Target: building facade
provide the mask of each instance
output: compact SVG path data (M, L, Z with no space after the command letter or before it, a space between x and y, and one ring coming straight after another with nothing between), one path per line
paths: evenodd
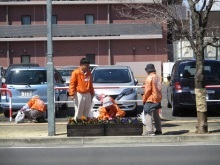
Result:
M59 1L52 1L52 25L53 47L53 58L54 66L75 65L79 65L79 62L82 57L88 57L93 64L104 65L113 65L117 62L143 62L156 61L167 62L167 36L161 31L166 30L166 24L153 24L143 21L120 17L115 9L118 6L123 5L121 1L105 0L61 0ZM6 67L10 64L19 63L37 63L42 66L46 66L47 60L46 56L47 54L47 0L0 0L0 66ZM139 2L152 3L154 0L133 0L132 2L138 3Z

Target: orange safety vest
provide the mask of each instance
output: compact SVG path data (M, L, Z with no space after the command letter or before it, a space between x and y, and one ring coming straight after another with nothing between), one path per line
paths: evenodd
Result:
M28 103L27 103L30 108L31 109L40 110L38 111L46 112L46 106L44 102L38 98L34 98L30 99Z

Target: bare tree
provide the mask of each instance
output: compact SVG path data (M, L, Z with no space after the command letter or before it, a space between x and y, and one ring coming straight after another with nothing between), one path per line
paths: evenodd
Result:
M220 32L218 27L216 25L212 26L207 26L210 12L213 5L220 2L220 0L185 0L187 3L186 9L188 10L188 20L186 15L183 14L182 10L184 10L182 4L182 0L152 0L152 3L146 3L147 1L144 3L123 3L123 5L118 5L114 7L118 12L120 16L125 17L132 18L136 20L140 20L145 21L152 23L161 23L165 32L172 33L174 34L174 39L184 38L188 40L193 51L196 61L195 89L196 100L197 116L198 122L197 120L196 132L202 134L208 132L207 111L206 96L206 89L204 83L204 51L207 46L210 45L214 47L220 47L219 42L219 36Z

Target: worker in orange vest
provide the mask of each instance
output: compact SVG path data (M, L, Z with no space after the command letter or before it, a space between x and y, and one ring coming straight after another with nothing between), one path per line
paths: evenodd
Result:
M46 107L45 103L42 101L38 95L36 95L32 97L26 104L26 105L21 108L21 112L22 110L27 118L28 118L29 122L48 122L43 118L45 117Z
M103 98L103 104L100 108L99 106L99 114L98 118L104 120L110 120L116 117L124 117L125 115L125 111L121 110L115 102L114 99L109 96Z

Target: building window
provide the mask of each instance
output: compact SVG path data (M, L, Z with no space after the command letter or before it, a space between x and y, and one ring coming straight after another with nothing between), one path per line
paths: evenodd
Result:
M29 16L25 15L27 16L22 16L21 19L22 25L31 25L31 16Z
M21 55L21 63L30 63L30 55Z
M87 57L90 61L90 64L95 64L95 54L86 54L86 59Z
M86 14L88 15L85 15L85 24L94 24L94 15L90 14Z
M57 17L58 16L54 15L52 17L52 24L57 24Z

